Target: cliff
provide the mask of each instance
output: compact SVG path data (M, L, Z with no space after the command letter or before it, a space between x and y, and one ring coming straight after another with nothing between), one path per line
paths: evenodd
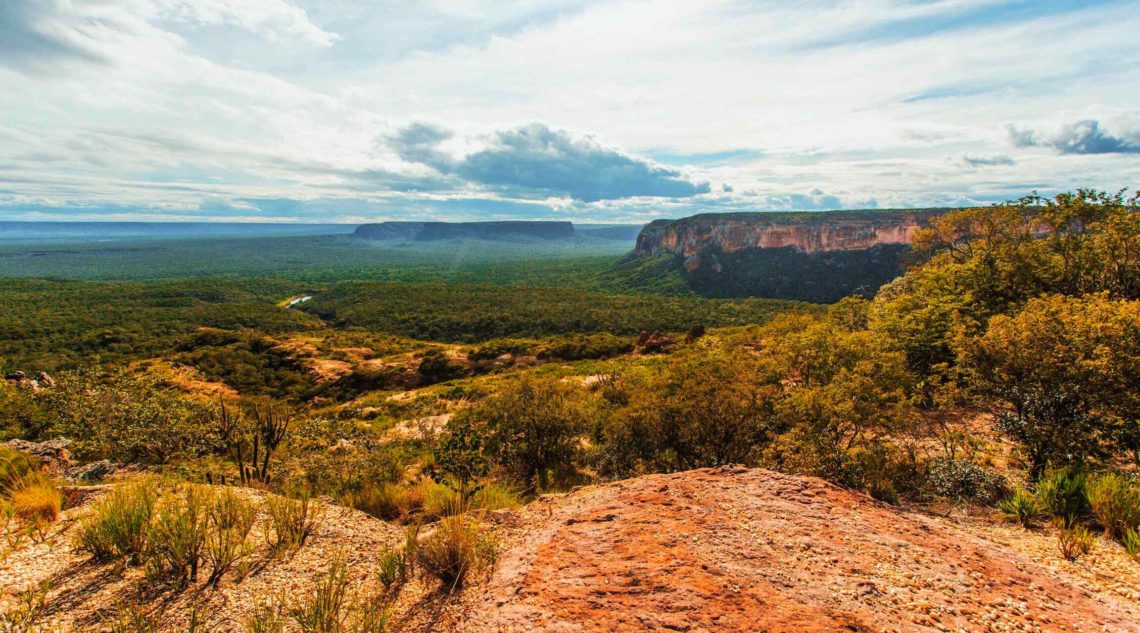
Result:
M361 225L353 232L356 237L375 240L399 240L432 241L462 239L504 240L523 238L533 238L550 240L571 238L575 236L575 230L571 222L555 221L496 221L492 222L388 222Z
M621 278L630 286L679 287L709 297L761 297L830 302L851 294L870 295L901 272L905 255L915 234L943 209L920 210L705 214L674 220L656 220L643 228L630 257L616 267L611 276Z
M688 258L714 248L727 254L750 248L772 249L790 247L805 253L864 250L880 245L906 245L917 230L926 225L941 210L917 210L913 211L848 211L769 213L703 214L677 220L657 220L644 227L638 237L634 254L640 256L668 252Z

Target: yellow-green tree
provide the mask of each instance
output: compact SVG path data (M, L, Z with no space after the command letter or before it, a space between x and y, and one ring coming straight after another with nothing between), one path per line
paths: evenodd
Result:
M997 411L1000 428L1022 447L1032 478L1039 476L1047 466L1082 462L1109 449L1122 429L1140 418L1140 319L1140 301L1114 300L1106 292L1080 297L1052 295L1030 300L1024 309L1012 316L998 315L990 319L986 332L978 337L960 336L957 343L960 358L974 388L1000 405Z

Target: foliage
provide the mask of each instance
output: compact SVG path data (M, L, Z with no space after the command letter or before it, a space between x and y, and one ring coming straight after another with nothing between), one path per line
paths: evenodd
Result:
M561 287L513 287L455 284L399 284L376 282L340 283L303 304L303 310L321 317L337 327L361 327L423 340L472 343L511 337L538 337L571 333L591 333L606 332L617 335L633 335L643 330L684 331L693 321L715 326L762 322L780 310L798 307L795 302L757 299L705 300L697 298L610 294L577 290Z
M1140 526L1140 486L1123 475L1114 472L1091 476L1088 480L1086 488L1089 505L1093 514L1104 528L1106 537L1119 539L1129 530Z
M9 491L20 482L34 475L40 468L39 460L33 456L0 444L0 492Z
M993 316L984 335L962 340L959 347L971 381L981 393L998 399L1006 408L999 411L999 427L1025 451L1031 477L1037 477L1049 465L1079 464L1089 457L1106 453L1115 435L1113 428L1140 415L1140 402L1133 386L1140 383L1140 301L1117 301L1100 294L1077 298L1055 295L1031 300L1017 316Z
M209 528L208 518L209 490L203 487L190 485L162 496L156 506L147 535L146 559L149 577L156 579L168 579L179 588L197 582L197 574L206 545Z
M108 459L123 462L163 464L180 457L191 457L203 454L214 447L204 407L154 376L121 369L110 370L91 369L57 376L57 386L44 392L39 401L53 419L52 432L74 439L78 455L94 459Z
M253 503L241 497L231 488L227 487L215 495L213 502L207 512L208 529L206 535L203 556L204 560L209 566L208 584L214 585L236 564L251 555L251 548L248 542L248 537L256 518L256 509Z
M14 606L0 614L0 629L6 633L30 633L40 630L34 626L36 621L46 611L46 598L51 588L51 582L45 580L32 587L17 594Z
M1079 468L1069 467L1046 472L1036 483L1035 495L1043 511L1050 517L1065 520L1076 519L1087 515L1089 511L1089 504L1086 492L1087 474Z
M983 468L971 461L950 459L938 459L931 462L929 467L931 484L939 495L961 502L975 502L988 503L1000 497L1006 488L1006 483L1004 478Z
M322 525L324 517L324 507L314 501L307 493L297 498L278 496L270 496L266 498L265 505L267 517L266 535L272 534L271 546L276 553L282 553L299 549Z
M370 600L354 591L350 585L347 564L342 554L337 554L330 562L327 571L316 583L308 595L297 598L285 598L276 604L262 604L247 618L244 629L248 633L281 633L287 629L290 619L302 633L381 633L387 628L388 612L383 604L378 608Z
M89 513L80 519L76 540L77 547L89 553L97 559L123 558L132 564L137 564L146 552L151 520L158 498L158 488L156 483L149 479L142 479L116 486L101 499L94 502Z
M59 518L63 502L63 497L59 489L50 478L43 474L35 473L16 481L7 492L14 516L22 521L32 533L42 537L46 534L47 528Z
M1085 526L1071 522L1060 527L1058 531L1058 547L1063 557L1069 561L1075 561L1091 551L1095 542L1095 536Z
M417 554L418 565L441 582L441 588L447 592L461 589L470 577L481 570L489 570L496 558L496 545L492 536L477 520L465 514L443 518L433 531L421 541Z
M1122 544L1125 551L1130 557L1139 562L1140 562L1140 528L1131 528L1124 532L1122 539Z
M475 405L456 414L449 425L450 437L442 441L445 448L456 446L452 438L467 437L462 446L451 452L444 451L436 458L449 474L470 478L482 468L476 465L479 442L486 455L514 480L538 490L545 490L552 484L566 481L574 477L581 453L580 436L590 425L594 412L583 389L563 383L524 378L517 383L507 386ZM452 460L452 454L465 456Z
M773 386L766 384L753 368L752 364L742 359L698 352L673 358L661 374L630 390L628 405L618 410L605 426L601 462L603 472L621 475L652 471L673 471L726 464L755 462L757 449L770 438L771 428Z
M1027 528L1031 528L1040 514L1040 510L1036 497L1022 489L1018 488L999 503L999 509L1004 517L1010 521L1015 521Z

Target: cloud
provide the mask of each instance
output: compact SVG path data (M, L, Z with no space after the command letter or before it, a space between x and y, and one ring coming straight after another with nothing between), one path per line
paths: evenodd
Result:
M1004 155L977 155L965 154L959 157L958 162L965 167L974 168L978 168L1000 166L1010 166L1015 164L1014 158Z
M1053 133L1031 128L1021 128L1014 125L1008 126L1009 136L1016 147L1031 147L1035 146L1050 147L1062 154L1089 155L1097 154L1140 153L1140 128L1135 127L1118 134L1114 134L1106 130L1097 119L1084 119L1063 125L1059 130Z
M85 40L83 25L68 24L67 6L56 0L3 0L0 4L0 65L24 72L32 70L43 71L55 63L73 61L104 64L109 61Z
M154 0L160 18L199 26L218 26L223 25L241 28L273 42L285 39L296 39L321 47L331 47L340 37L336 34L325 30L313 22L305 10L282 0Z
M520 188L564 195L579 201L590 202L636 197L684 198L710 192L708 182L695 183L685 178L680 171L655 164L601 145L590 137L578 136L562 130L553 130L539 122L515 129L496 132L491 137L489 147L455 160L437 147L452 136L448 131L424 124L412 124L389 138L389 144L403 160L427 165L445 173L454 174L469 182L492 187Z

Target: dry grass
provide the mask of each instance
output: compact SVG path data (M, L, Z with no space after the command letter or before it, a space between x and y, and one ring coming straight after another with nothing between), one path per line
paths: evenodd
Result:
M496 544L492 536L477 519L468 515L457 515L442 519L434 531L421 542L417 554L418 566L439 580L444 591L449 592L462 588L472 575L483 570L490 570L494 565L497 554Z

